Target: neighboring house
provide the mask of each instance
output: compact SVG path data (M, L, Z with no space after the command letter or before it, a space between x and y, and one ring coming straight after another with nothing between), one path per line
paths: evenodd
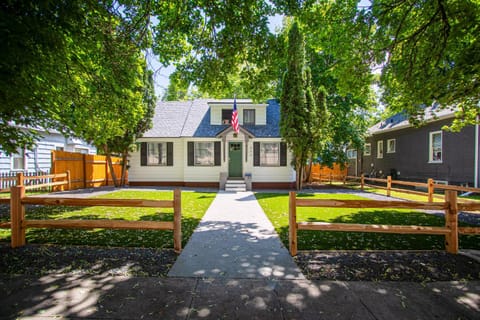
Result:
M42 131L42 138L38 140L35 146L32 150L21 148L18 149L17 153L7 156L6 153L0 150L0 172L22 171L26 172L30 171L49 172L51 165L51 150L58 150L91 154L96 154L96 148L77 138L67 138L55 130L48 130L50 132Z
M452 110L436 110L435 106L426 109L426 124L420 127L413 127L404 113L400 113L378 123L369 129L368 136L363 152L359 150L347 150L347 155L350 159L349 164L349 175L359 175L363 173L367 176L385 177L390 175L394 179L426 182L429 177L438 182L459 185L478 186L479 182L479 139L478 126L466 126L458 133L441 130L443 126L451 124L454 114Z
M147 131L137 142L138 150L132 154L129 160L129 185L138 185L219 187L223 189L229 180L245 180L247 189L254 188L293 188L296 174L291 166L291 156L280 136L279 122L280 118L280 106L276 101L270 100L265 104L256 104L249 100L236 100L237 105L240 130L236 137L230 124L234 100L194 100L178 102L159 102L156 107L152 130Z

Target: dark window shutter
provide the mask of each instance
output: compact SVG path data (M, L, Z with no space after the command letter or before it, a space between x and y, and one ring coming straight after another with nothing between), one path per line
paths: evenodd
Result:
M285 142L281 142L280 145L280 166L287 166L287 147Z
M260 166L260 142L254 142L253 147L254 145L254 166Z
M188 166L194 166L194 142L188 142L187 144L188 162Z
M146 142L142 142L140 146L141 160L141 166L147 166L147 144Z
M173 166L173 142L167 142L167 166Z
M216 141L215 143L214 141L214 165L217 166L221 166L221 143L220 141Z

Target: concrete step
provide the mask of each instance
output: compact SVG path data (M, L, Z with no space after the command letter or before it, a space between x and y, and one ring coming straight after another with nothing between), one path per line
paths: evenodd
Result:
M242 180L227 180L225 187L225 191L238 192L242 192L246 191L246 185L244 181Z

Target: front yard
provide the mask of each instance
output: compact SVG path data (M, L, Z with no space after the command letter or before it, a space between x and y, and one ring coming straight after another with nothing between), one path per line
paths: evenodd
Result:
M430 235L411 235L355 232L298 231L298 250L445 250L444 236ZM368 209L328 208L308 208L302 207L297 209L297 221L320 221L324 222L370 224L403 225L439 226L444 226L445 222L443 216L402 209ZM284 244L288 249L288 194L274 193L256 193L257 199L279 235ZM299 194L298 197L305 197L318 199L361 200L365 198L348 194ZM477 236L460 236L460 248L480 249L480 243ZM460 223L461 226L467 226L467 223Z
M26 231L27 243L43 243L67 245L84 245L118 247L173 248L173 231L125 230L96 229L92 230L68 229L39 229L33 228ZM173 221L173 209L161 208L78 207L48 206L28 206L26 210L26 218L31 219L112 219L142 221ZM187 242L200 220L215 197L216 193L192 192L182 192L182 247ZM168 200L173 199L173 192L161 191L118 191L101 196L101 198ZM9 206L3 206L0 213L0 221L9 221ZM10 229L0 229L0 241L10 241Z

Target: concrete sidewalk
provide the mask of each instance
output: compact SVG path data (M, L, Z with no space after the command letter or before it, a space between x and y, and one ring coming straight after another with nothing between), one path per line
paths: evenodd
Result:
M305 279L303 275L281 242L271 223L266 216L252 192L242 192L234 193L221 191L217 195L174 265L169 273L170 277L235 278L240 279L251 278L286 279Z
M62 274L39 277L19 276L13 278L0 276L0 319L174 319L373 319L477 319L480 312L480 281L462 282L435 282L427 284L399 282L357 282L289 280L247 279L153 278L135 278L107 275Z

